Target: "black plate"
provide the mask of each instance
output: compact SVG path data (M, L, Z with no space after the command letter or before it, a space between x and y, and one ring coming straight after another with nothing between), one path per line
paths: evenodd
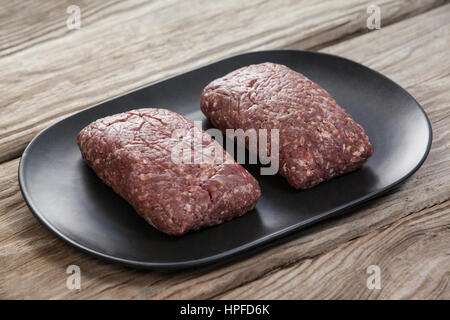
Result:
M269 51L249 53L230 58L135 91L74 114L43 131L33 139L24 152L19 169L20 186L27 204L40 221L61 238L81 249L107 259L139 267L160 268L184 267L207 263L221 259L268 242L375 197L403 181L419 168L429 152L432 134L429 120L419 104L402 88L384 76L357 63L339 57L315 52L293 51ZM217 226L190 233L180 238L168 236L156 230L139 217L127 203L101 182L82 160L75 139L77 133L85 126L96 119L135 108L156 106L173 110L191 119L205 119L199 108L200 95L204 86L212 80L242 66L267 61L283 64L302 73L325 88L366 130L374 146L374 154L361 170L337 178L305 191L297 191L279 176L259 176L255 165L249 169L261 183L262 195L255 210L242 217ZM209 122L202 121L207 127Z

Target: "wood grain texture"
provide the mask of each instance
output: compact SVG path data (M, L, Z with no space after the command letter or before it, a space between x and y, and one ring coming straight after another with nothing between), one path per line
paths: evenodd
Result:
M310 295L315 298L351 298L374 297L395 298L434 297L443 298L448 296L448 275L433 264L448 265L448 252L442 251L442 241L449 243L448 224L448 211L450 163L450 69L447 63L450 59L450 20L450 4L429 12L331 47L324 50L359 61L382 72L407 87L424 107L432 120L434 139L430 155L420 170L396 190L349 213L298 233L272 247L235 262L208 266L203 268L169 273L137 270L102 262L70 247L57 239L34 219L22 200L17 183L17 159L0 164L0 294L0 298L202 298L243 296L246 287L250 289L247 297L262 297L251 291L252 281L258 286L265 286L272 276L288 277L297 273L304 277L317 268L318 272L326 272L326 263L320 270L321 262L332 261L331 252L353 270L358 263L379 263L385 280L391 279L379 293L364 292L359 283L350 283L342 289L339 285L343 280L338 280L333 292L317 278L308 279L308 285L317 287ZM82 272L82 290L70 291L65 287L66 276L65 269L70 264L80 265ZM335 274L354 281L361 275L344 270L344 266L329 266ZM308 297L308 287L298 287L294 297ZM421 261L407 253L402 253L403 249L409 252L426 252ZM393 279L399 272L406 276L403 280ZM290 297L283 288L277 288L284 297ZM381 239L386 239L387 244L378 248ZM366 246L370 252L366 253L358 245ZM438 69L429 59L439 64ZM358 249L361 254L350 254ZM384 229L395 232L382 233ZM425 219L430 214L432 221Z
M19 156L27 144L36 133L50 124L74 112L118 95L168 77L232 55L251 50L283 48L293 44L297 47L309 48L366 30L367 8L370 3L366 0L336 1L307 1L303 0L275 1L256 0L248 1L154 1L150 2L134 1L82 1L77 4L81 7L82 26L80 30L67 30L66 25L68 1L47 1L42 2L32 1L2 1L0 10L2 17L0 24L0 67L2 74L0 81L0 162ZM426 11L446 2L442 0L413 0L407 1L381 0L376 2L381 8L383 25Z
M404 217L387 227L372 231L366 235L349 241L326 253L313 258L308 258L220 296L223 299L311 299L321 298L330 299L450 299L450 200L442 204ZM374 265L380 267L380 289L367 289L367 279L373 273L367 274L367 268Z

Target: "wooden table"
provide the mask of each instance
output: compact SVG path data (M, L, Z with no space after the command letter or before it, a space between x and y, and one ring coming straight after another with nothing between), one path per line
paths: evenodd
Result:
M57 1L30 1L1 1L0 20L0 166L0 298L78 299L131 298L289 298L348 298L353 299L402 298L450 298L450 80L450 2L436 0L418 1L298 1L190 1L172 0L144 2L107 0ZM32 137L42 129L76 111L151 83L242 52L280 48L317 50L342 56L357 61L386 75L407 89L424 107L432 122L434 137L430 155L422 167L399 188L346 214L302 231L270 247L234 261L180 272L161 272L137 270L101 261L79 251L60 241L36 220L25 204L18 187L17 170L21 154ZM375 2L381 10L381 30L369 30L366 25L368 5ZM81 290L68 290L66 269L71 263L81 267ZM81 10L81 28L71 30L66 27L67 6L77 4ZM370 290L366 284L370 264L379 266L381 273L381 289Z

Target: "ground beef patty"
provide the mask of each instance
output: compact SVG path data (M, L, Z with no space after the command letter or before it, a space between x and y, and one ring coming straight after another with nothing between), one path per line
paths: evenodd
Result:
M241 165L237 164L225 150L205 132L195 127L193 123L182 116L169 110L148 108L135 110L99 119L86 127L78 134L77 139L83 158L101 179L117 193L129 202L144 219L161 231L173 235L181 235L190 230L195 230L205 226L215 225L241 215L254 208L261 193L258 183ZM195 131L200 133L204 151L216 147L226 157L227 163L204 162L200 164L186 163L175 164L170 153L181 139L171 137L175 130L183 130L187 136Z
M224 132L227 128L238 129L279 129L279 168L280 174L286 178L291 185L298 189L310 188L323 181L359 168L373 152L373 148L363 128L322 88L301 74L296 72L285 66L272 63L264 63L240 68L212 82L202 91L201 108L203 112L215 126Z

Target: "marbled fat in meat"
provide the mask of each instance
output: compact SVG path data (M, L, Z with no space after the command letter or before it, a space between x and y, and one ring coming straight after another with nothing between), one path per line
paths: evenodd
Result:
M257 180L240 165L210 136L200 129L203 147L222 151L227 163L218 163L211 161L198 164L192 163L173 163L170 153L180 140L172 136L175 130L184 130L186 135L193 134L194 124L179 114L165 109L147 108L134 110L100 119L88 125L76 137L83 158L101 179L117 193L130 203L143 218L157 229L171 235L181 235L190 230L194 230L207 226L212 226L242 215L254 208L261 193Z
M360 168L373 152L373 148L365 131L330 95L327 91L303 75L283 65L272 63L262 63L241 68L213 81L204 88L201 98L201 109L213 124L225 133L225 129L268 129L279 129L279 172L293 186L298 189L310 188L323 181Z

